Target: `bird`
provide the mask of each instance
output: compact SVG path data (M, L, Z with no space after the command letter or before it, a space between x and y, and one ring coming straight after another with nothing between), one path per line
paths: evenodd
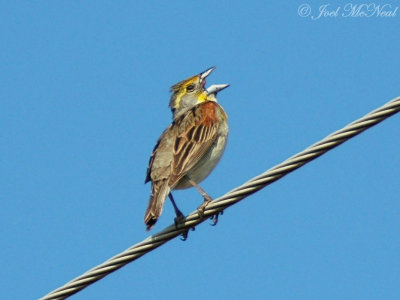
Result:
M204 201L198 208L199 215L203 214L206 206L212 199L198 184L207 177L218 163L225 149L229 130L228 125L228 116L217 100L216 96L218 92L228 87L230 84L223 84L213 85L205 90L206 78L216 67L212 67L203 72L188 78L172 86L169 106L172 112L173 118L172 122L161 135L156 144L151 155L147 169L145 183L151 182L151 193L147 208L145 212L144 221L147 230L151 229L161 215L166 197L170 198L176 214L175 223L184 217L174 201L171 191L195 187L203 197Z

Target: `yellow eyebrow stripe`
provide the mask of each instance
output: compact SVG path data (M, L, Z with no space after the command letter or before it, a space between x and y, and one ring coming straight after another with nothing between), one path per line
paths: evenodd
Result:
M195 77L190 78L184 82L182 82L172 87L172 89L179 89L178 95L177 93L174 103L174 107L172 108L179 108L180 106L181 99L186 93L186 89L190 84L194 84L198 80L197 76L193 76ZM201 103L207 101L207 95L204 91L197 95L198 103Z

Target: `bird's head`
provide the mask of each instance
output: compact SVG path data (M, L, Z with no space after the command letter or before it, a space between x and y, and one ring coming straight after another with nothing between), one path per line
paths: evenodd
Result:
M204 102L209 101L208 97L208 93L205 87L206 82L206 78L216 67L212 67L201 73L190 77L176 84L171 87L171 91L172 93L169 105L173 113L173 117L175 118L193 107L198 104Z

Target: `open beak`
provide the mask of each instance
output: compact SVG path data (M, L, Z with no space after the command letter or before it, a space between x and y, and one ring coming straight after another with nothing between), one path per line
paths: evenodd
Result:
M215 66L211 68L210 68L205 71L201 73L200 74L200 78L202 82L216 67Z
M214 84L216 85L211 85L211 86L207 88L207 93L210 94L215 94L215 95L220 91L230 86L228 85L230 84Z

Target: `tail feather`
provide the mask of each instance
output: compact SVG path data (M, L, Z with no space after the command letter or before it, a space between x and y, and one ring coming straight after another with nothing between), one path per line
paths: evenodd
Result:
M148 206L145 213L144 221L147 226L146 229L149 230L153 227L162 212L164 202L170 191L167 180L161 180L152 183L152 191L149 202Z

